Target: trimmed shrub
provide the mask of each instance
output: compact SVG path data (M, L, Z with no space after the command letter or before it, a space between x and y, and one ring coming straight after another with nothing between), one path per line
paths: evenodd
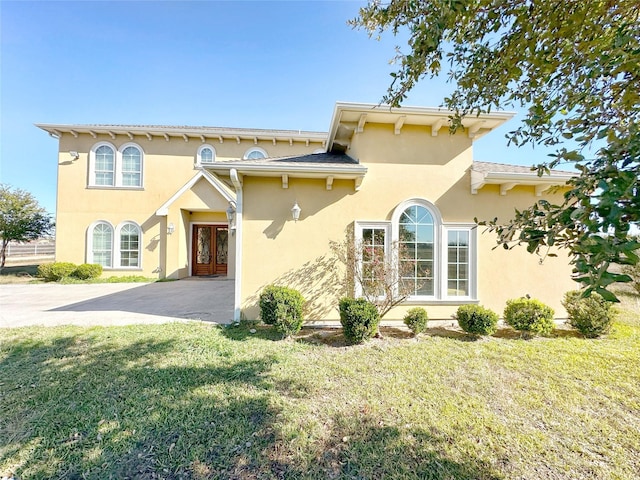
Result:
M428 321L428 316L427 312L424 308L420 307L417 307L409 309L403 319L406 326L416 335L425 331Z
M537 334L547 335L551 333L554 327L554 310L537 299L523 298L508 300L503 314L506 323L517 330Z
M634 265L622 265L622 273L629 275L632 279L630 285L635 289L636 293L640 295L640 261Z
M55 262L48 264L43 264L38 267L38 276L42 278L46 281L58 281L71 276L77 267L74 263L68 262Z
M497 331L498 314L491 310L478 305L461 305L457 311L455 317L460 327L466 332L475 335L491 335Z
M587 338L595 338L601 335L608 333L616 314L615 309L612 308L612 303L606 300L596 293L592 293L590 297L582 298L582 291L574 290L565 293L562 303L567 311L570 325L575 328Z
M84 264L78 265L74 272L70 275L79 279L84 280L97 278L101 276L103 271L103 267L98 264L88 264Z
M343 329L343 333L346 339L349 344L359 344L373 337L377 332L380 317L377 309L373 304L364 299L342 298L339 303L340 319Z
M260 311L260 315L263 322L273 326L285 336L289 336L300 331L303 323L303 310L305 302L304 298L297 290L286 287L270 285L266 287L260 295L259 301Z
M44 264L40 264L37 268L37 277L41 278L47 281L50 281L51 274L51 270L53 263L42 263Z

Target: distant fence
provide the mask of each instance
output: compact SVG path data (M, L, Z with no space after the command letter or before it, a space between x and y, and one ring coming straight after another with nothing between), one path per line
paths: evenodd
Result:
M23 243L11 242L8 244L6 253L7 259L14 257L48 256L53 256L55 253L55 240L39 240L33 242Z

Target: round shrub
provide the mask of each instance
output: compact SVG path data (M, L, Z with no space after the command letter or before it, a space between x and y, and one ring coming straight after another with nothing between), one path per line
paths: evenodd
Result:
M420 307L417 307L409 309L403 319L406 326L416 335L425 331L428 321L428 316L427 312L424 308Z
M504 311L504 319L507 324L517 330L537 334L547 335L551 333L554 327L554 310L538 300L527 298L507 300L507 305Z
M41 278L47 281L51 281L51 269L53 265L53 263L43 263L38 266L37 271L37 277Z
M285 336L289 336L300 331L303 323L303 310L305 301L301 293L294 289L286 287L270 285L265 288L260 295L259 302L261 320L266 323L273 326Z
M463 305L458 308L455 317L459 325L465 332L476 335L491 335L497 331L498 314L489 309L483 307L479 305Z
M38 267L38 276L42 278L46 281L58 281L65 278L69 277L75 271L77 267L74 263L68 262L55 262L48 264L43 264Z
M567 311L570 325L575 328L587 338L595 338L601 335L608 333L616 314L615 309L612 308L612 303L606 300L596 293L592 293L589 297L583 298L581 291L576 290L565 293L562 303Z
M72 274L73 277L83 280L92 279L97 278L101 276L103 271L103 267L98 264L85 264L78 265L78 266Z
M343 333L346 339L349 344L359 344L373 337L377 331L380 318L378 311L373 304L364 299L342 298L339 303L340 319L343 329Z

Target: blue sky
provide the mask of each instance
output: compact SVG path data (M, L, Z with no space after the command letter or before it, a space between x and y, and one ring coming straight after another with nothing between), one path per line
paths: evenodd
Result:
M345 24L365 1L221 1L38 2L0 0L1 35L0 118L0 181L32 192L47 211L55 212L57 141L35 127L34 123L73 123L151 124L295 129L327 131L335 101L378 102L386 91L393 67L389 63L396 45L404 45L404 39L387 34L378 42ZM547 150L509 147L503 135L517 126L518 118L475 143L475 158L479 160L530 165L546 159ZM439 106L451 87L441 80L424 80L410 95L405 105Z

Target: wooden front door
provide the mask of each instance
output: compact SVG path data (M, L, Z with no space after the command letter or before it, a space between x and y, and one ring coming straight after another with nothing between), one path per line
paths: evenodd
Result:
M227 275L228 242L228 227L221 225L193 225L192 238L192 276L215 275Z

